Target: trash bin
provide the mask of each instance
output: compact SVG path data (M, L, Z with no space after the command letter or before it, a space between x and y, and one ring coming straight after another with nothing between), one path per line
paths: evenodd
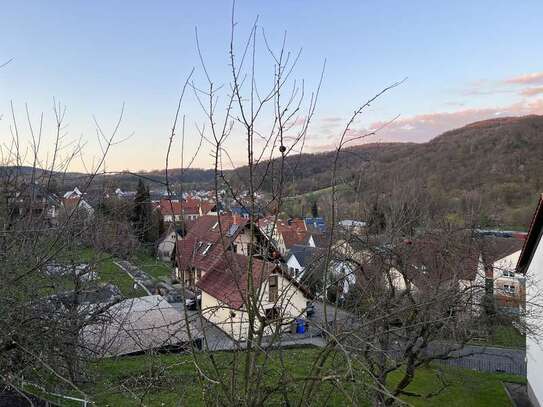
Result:
M296 322L296 332L297 334L301 334L305 333L305 321L302 319L297 319Z

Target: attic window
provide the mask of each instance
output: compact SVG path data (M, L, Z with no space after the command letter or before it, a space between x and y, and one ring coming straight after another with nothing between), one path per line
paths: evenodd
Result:
M207 254L212 245L211 243L207 243L201 254L204 256Z
M269 286L269 296L268 301L271 302L276 302L278 299L278 276L276 275L271 275L268 280Z

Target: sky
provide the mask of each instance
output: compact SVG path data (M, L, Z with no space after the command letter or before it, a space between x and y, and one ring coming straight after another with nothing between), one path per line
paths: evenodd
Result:
M314 115L308 128L304 152L319 152L334 148L347 120L357 107L389 84L408 78L371 104L354 123L350 134L362 134L378 127L380 132L362 142L425 142L443 132L478 120L512 115L543 114L543 3L539 0L518 2L474 1L343 1L297 0L261 1L238 0L235 4L235 54L238 59L257 16L255 63L257 85L262 93L273 83L274 62L266 47L263 37L277 54L286 32L286 49L291 51L291 62L301 48L301 55L290 77L289 87L303 83L305 110L318 85L325 60L326 64ZM181 117L185 116L185 165L197 151L192 167L208 168L212 165L211 146L204 140L199 148L201 131L209 139L209 125L196 94L209 86L197 50L195 35L197 29L202 58L217 92L217 117L224 115L231 81L229 59L232 2L226 1L57 1L53 3L29 0L24 2L4 2L0 16L0 64L10 61L0 69L0 151L5 159L16 123L24 147L25 161L29 161L30 122L35 136L43 113L40 156L43 163L51 160L55 132L54 99L66 112L62 130L63 157L67 157L79 142L85 146L71 161L72 170L89 170L101 157L96 122L107 137L112 132L124 104L121 125L105 162L107 170L147 170L164 168L168 142L179 96L190 71L195 70L181 106ZM246 164L246 140L239 126L235 126L224 147L228 149L228 166ZM170 166L181 166L180 130L174 140ZM273 123L272 109L264 109L258 123L264 133ZM302 108L295 120L308 117Z

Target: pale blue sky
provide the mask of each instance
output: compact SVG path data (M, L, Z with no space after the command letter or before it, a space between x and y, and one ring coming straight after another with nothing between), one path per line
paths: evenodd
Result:
M425 141L442 131L473 120L507 114L543 113L542 91L537 90L543 83L543 49L543 4L540 0L518 2L472 1L251 1L236 2L236 20L241 34L247 33L256 15L274 45L278 45L284 30L288 31L288 43L291 49L303 48L302 59L296 70L296 77L307 81L308 87L315 86L324 58L328 61L316 119L311 128L307 151L327 149L333 145L336 131L330 119L346 119L357 105L391 82L408 77L407 82L374 104L357 125L362 130L400 114L399 121L373 141ZM86 159L90 160L97 151L92 114L107 128L111 127L122 103L127 103L120 136L135 133L128 142L115 146L108 160L109 169L149 169L163 167L168 134L181 86L190 69L196 66L195 80L204 85L195 46L194 28L198 27L202 47L208 68L216 83L228 83L228 50L231 2L227 1L15 1L3 3L0 15L0 63L13 57L12 62L0 70L0 137L3 143L9 140L10 111L9 104L12 100L22 128L26 102L35 120L44 111L46 134L50 137L52 126L51 104L54 96L67 106L68 139L82 137L87 140ZM189 123L187 138L194 143L196 139L193 122L201 119L201 112L193 97L183 106ZM243 164L243 155L235 149L243 137L233 135L232 154L236 164ZM208 152L205 147L195 163L199 166L209 166ZM262 49L258 61L269 62Z

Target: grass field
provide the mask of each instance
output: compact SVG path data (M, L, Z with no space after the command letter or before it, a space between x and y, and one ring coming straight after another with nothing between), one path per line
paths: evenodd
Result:
M150 276L156 279L160 280L168 278L172 275L172 267L170 263L165 262L158 260L153 256L149 255L148 250L139 250L130 260L133 264L137 266L146 273Z
M526 340L525 336L521 334L518 330L511 325L505 326L497 326L493 328L493 331L488 338L484 338L477 340L472 341L473 344L487 346L493 346L511 348L524 349L526 346Z
M146 406L172 406L176 405L205 406L218 392L212 387L203 390L198 380L191 356L185 355L157 355L129 357L102 361L95 367L98 379L92 391L98 405L121 406L130 406L138 403L141 396ZM448 368L432 367L418 370L414 382L406 389L410 392L418 393L421 397L402 397L405 402L417 406L487 406L497 407L511 405L502 384L503 381L525 383L525 378L504 374L483 373L457 368ZM284 370L281 366L277 352L272 357L266 377L277 379L279 374L286 370L291 378L301 377L307 373L317 350L311 348L284 350ZM321 390L311 402L315 405L340 406L351 404L333 385L323 385ZM359 384L354 386L348 384L345 388L348 393L356 397L357 405L370 405L367 401L369 388ZM232 353L215 353L215 361L226 376L232 361ZM301 385L291 383L288 391L294 402L300 393ZM442 387L438 372L446 385L445 389L433 397L425 397ZM344 361L339 357L328 367L345 367ZM390 375L391 384L400 379L400 372ZM271 398L269 406L281 402L278 394L276 399ZM204 358L201 362L206 370L210 367L208 359ZM144 395L150 382L157 386ZM205 394L207 398L206 402L201 398Z
M61 262L86 263L91 264L95 264L97 270L98 278L101 283L111 283L117 286L125 297L130 298L138 297L146 295L144 290L139 287L134 288L134 282L127 274L114 264L114 258L109 254L101 252L97 252L91 248L83 248L75 251L63 253L57 260ZM63 289L71 288L68 280Z

